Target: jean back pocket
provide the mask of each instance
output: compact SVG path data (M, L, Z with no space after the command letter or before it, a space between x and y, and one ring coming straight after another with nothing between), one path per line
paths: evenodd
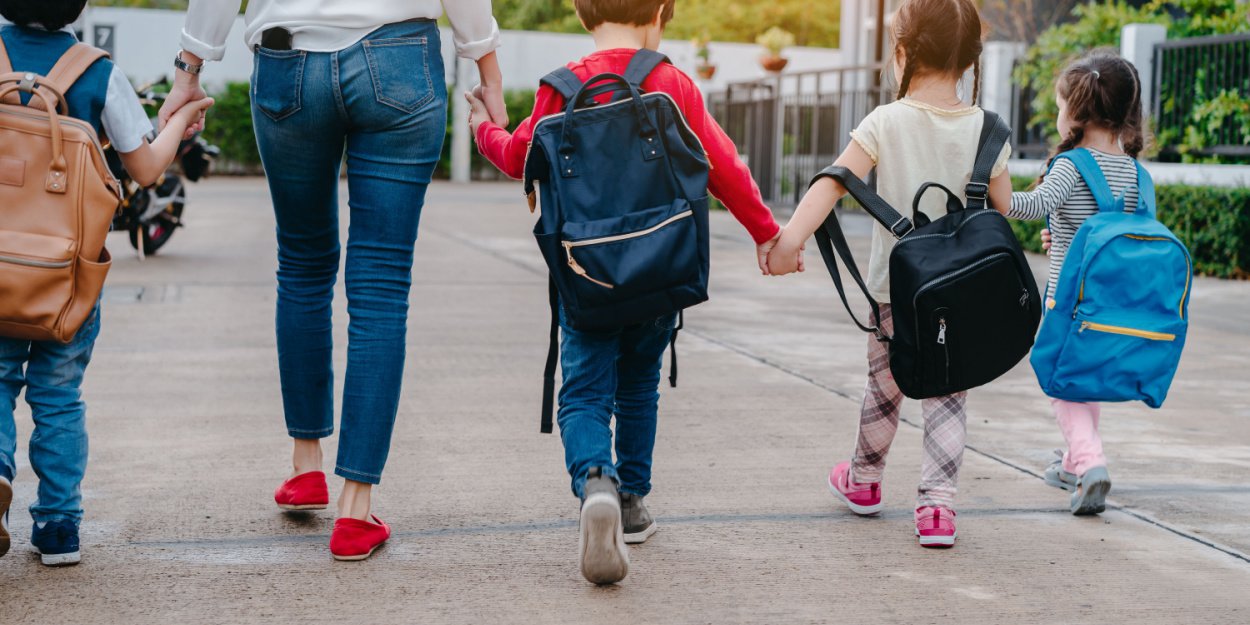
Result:
M363 44L374 91L377 101L406 113L413 113L433 100L435 96L429 67L428 50L428 39L424 36L364 40Z
M279 121L296 113L302 108L302 80L307 52L299 50L284 50L280 51L258 48L256 52L252 88L252 98L255 107L275 121Z

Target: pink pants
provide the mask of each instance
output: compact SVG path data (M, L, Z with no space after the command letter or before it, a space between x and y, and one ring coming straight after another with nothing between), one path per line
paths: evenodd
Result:
M1107 465L1098 429L1100 414L1100 406L1096 403L1082 403L1051 399L1055 416L1068 447L1063 457L1063 470L1080 476L1091 468Z

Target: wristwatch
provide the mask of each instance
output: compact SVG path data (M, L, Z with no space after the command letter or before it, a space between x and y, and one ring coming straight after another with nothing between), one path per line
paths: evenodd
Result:
M175 56L174 65L177 69L193 75L199 75L203 69L203 63L196 65L189 64L182 60L181 55L181 51Z

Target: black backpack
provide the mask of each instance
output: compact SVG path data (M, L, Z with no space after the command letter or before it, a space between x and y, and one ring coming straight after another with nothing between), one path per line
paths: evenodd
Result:
M987 111L971 181L965 190L967 206L949 189L937 183L926 183L915 194L912 219L905 218L847 169L833 166L821 171L812 182L824 177L836 179L876 219L898 239L889 259L894 336L886 336L880 328L879 304L869 295L834 211L816 234L817 245L843 302L858 327L889 345L891 372L903 394L916 400L961 392L993 381L1018 364L1031 350L1043 309L1037 286L1020 245L1005 217L986 206L992 167L1012 131L998 115ZM860 322L847 300L836 261L840 256L853 279L866 296L873 312L872 326ZM948 215L931 222L919 208L921 198L934 187L946 193Z
M679 322L672 335L670 383L676 386L675 346L681 311L707 300L709 263L708 188L709 165L703 147L674 100L666 92L644 93L640 84L668 58L645 48L634 54L624 75L600 74L584 82L568 68L560 68L542 79L565 98L565 111L542 118L536 125L525 169L525 190L532 197L538 182L542 211L533 233L550 271L551 329L545 378L541 431L551 433L560 305L572 327L584 331L614 330L678 312ZM600 105L595 98L611 94L611 100Z

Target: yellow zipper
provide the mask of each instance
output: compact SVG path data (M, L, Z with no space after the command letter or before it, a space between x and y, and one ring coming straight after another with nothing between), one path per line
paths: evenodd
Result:
M648 235L676 222L693 216L693 210L688 210L671 217L656 225L640 231L629 233L576 241L561 241L566 251L569 266L574 273L602 287L612 289L614 285L594 278L588 275L587 271L576 260L573 255L574 247L580 247L618 242Z
M1158 341L1173 341L1177 338L1175 334L1155 332L1124 327L1103 324L1087 321L1082 321L1080 328L1080 332L1087 330L1134 337Z

